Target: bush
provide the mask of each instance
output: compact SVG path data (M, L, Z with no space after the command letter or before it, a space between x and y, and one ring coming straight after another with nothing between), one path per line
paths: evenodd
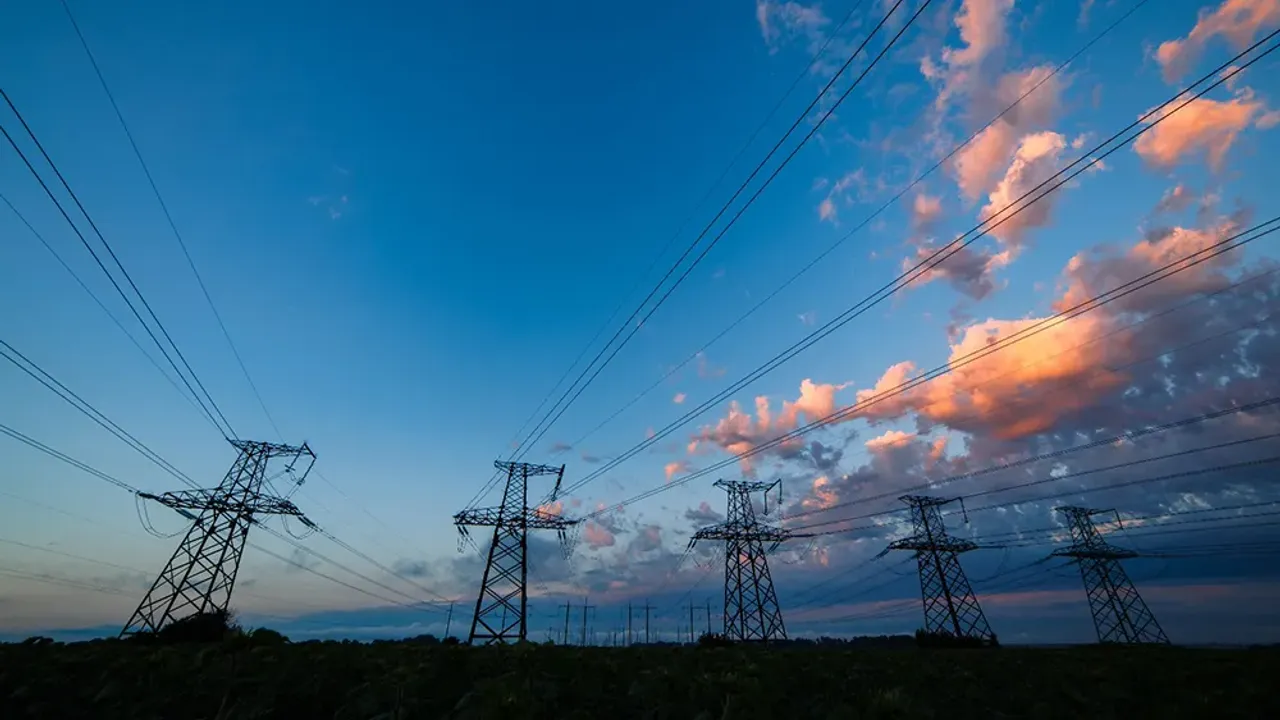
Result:
M722 634L716 633L703 633L699 638L697 643L699 647L728 647L734 645L733 641Z
M453 636L449 636L444 638L442 642L445 645L459 645L460 643L459 639Z
M225 641L244 634L242 628L235 622L233 613L228 610L218 610L207 613L197 613L173 622L154 633L137 633L130 638L136 642L162 644L210 643Z
M919 628L915 634L916 645L920 648L975 648L998 647L998 641L993 633L990 643L979 637L957 636L945 631L939 632L929 632Z
M41 647L55 644L55 641L51 638L44 636L32 636L22 641L21 645L32 647Z
M289 638L278 631L263 627L251 630L247 635L253 645L272 646L287 644L290 642Z

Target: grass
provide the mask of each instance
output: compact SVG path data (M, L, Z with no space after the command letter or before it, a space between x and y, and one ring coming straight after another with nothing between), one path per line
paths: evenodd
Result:
M1271 689L1280 670L1280 647L1243 650L1084 647L1071 649L921 650L732 647L722 648L667 647L587 648L534 645L482 648L401 642L368 644L325 642L268 645L238 642L162 646L112 642L43 645L0 645L0 717L11 719L79 717L181 720L188 718L534 718L673 718L707 720L763 718L990 718L1280 717L1280 694Z

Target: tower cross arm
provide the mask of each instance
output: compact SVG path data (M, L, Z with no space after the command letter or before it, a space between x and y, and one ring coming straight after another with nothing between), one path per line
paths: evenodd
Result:
M890 542L887 550L905 550L951 552L965 552L978 549L979 545L972 541L946 536L932 538L917 536L912 536Z
M743 541L754 540L777 543L795 538L812 537L808 534L795 533L782 528L760 525L747 526L740 523L722 523L698 529L693 536L693 543L702 540L726 540L730 539Z
M302 518L303 512L292 502L278 497L258 495L247 498L234 496L217 490L200 489L168 492L158 495L147 493L139 493L139 497L156 502L176 510L203 511L208 510L250 514L290 515Z
M456 526L491 526L520 524L522 520L519 514L503 513L500 507L467 510L454 514L454 522ZM580 523L580 519L566 518L532 508L524 512L523 523L531 530L558 530L567 528Z

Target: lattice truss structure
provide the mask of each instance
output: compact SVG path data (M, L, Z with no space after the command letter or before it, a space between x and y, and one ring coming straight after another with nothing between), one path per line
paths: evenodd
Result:
M527 636L527 539L529 530L556 530L563 548L567 548L567 529L577 524L577 520L563 518L543 510L527 507L529 477L548 475L556 476L554 489L550 497L553 501L558 494L564 471L564 465L558 467L514 462L495 461L495 467L506 472L507 478L501 505L495 508L465 510L454 515L454 522L463 538L468 537L468 526L494 527L481 586L477 599L468 642L490 644L525 640Z
M914 529L913 535L890 543L888 550L910 550L915 552L920 580L926 632L978 639L992 644L994 636L959 561L958 554L979 548L976 543L948 536L940 508L953 500L919 496L902 496L901 500L909 505Z
M767 554L788 539L803 536L778 527L759 523L751 499L751 492L764 492L766 515L769 491L780 484L776 481L772 483L718 480L714 485L727 491L728 508L726 522L699 529L690 541L690 550L700 541L723 541L725 545L725 575L723 629L725 636L732 640L764 642L787 639L787 634L768 566Z
M294 504L286 499L262 493L270 461L276 458L290 458L284 470L298 484L303 483L317 457L306 443L296 446L255 441L231 440L239 455L217 488L169 492L158 495L140 492L139 497L174 509L194 521L176 550L122 630L121 636L157 631L172 622L195 614L227 611L250 527L263 515L294 516L309 526L313 525ZM299 475L297 466L306 457L306 467Z
M1121 559L1136 557L1138 553L1109 544L1095 524L1094 517L1100 514L1114 513L1119 524L1119 515L1115 511L1068 506L1058 508L1067 518L1072 539L1070 546L1053 551L1052 556L1073 558L1078 563L1098 638L1100 643L1153 644L1169 644L1169 640L1120 564Z

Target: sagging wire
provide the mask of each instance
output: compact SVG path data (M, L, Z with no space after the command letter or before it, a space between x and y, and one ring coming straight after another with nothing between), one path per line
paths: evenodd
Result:
M149 515L147 504L144 499L140 494L134 494L135 505L140 523L146 532L154 537L162 539L171 539L189 530L188 528L183 528L168 534L163 533L156 529Z

